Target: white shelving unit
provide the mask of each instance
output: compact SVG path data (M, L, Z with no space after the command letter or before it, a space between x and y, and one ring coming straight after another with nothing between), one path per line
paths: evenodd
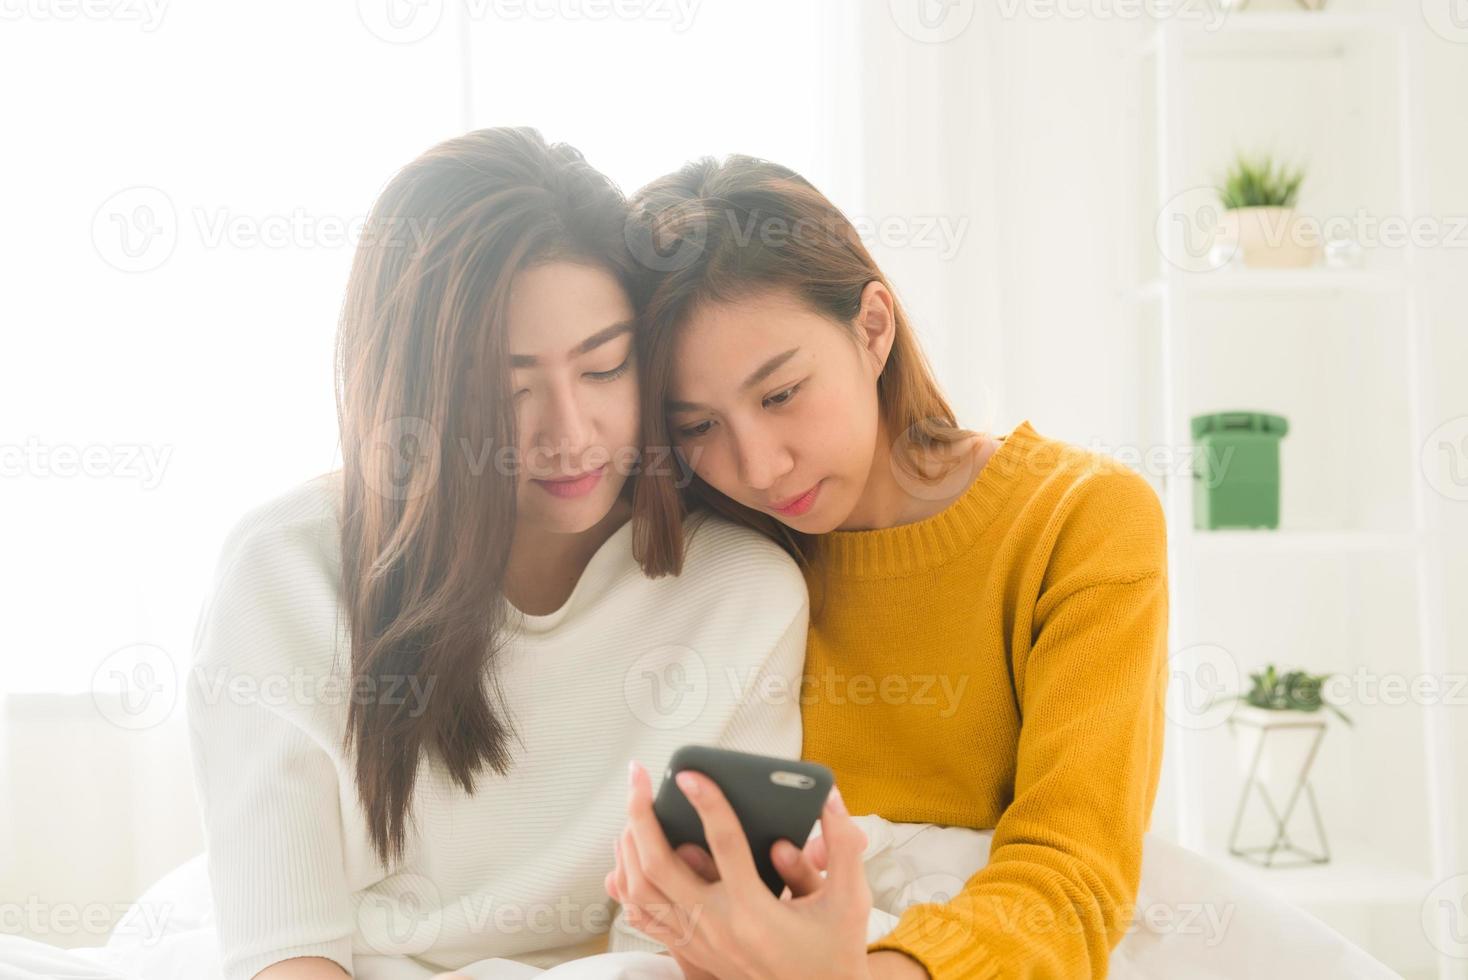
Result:
M1445 706L1388 700L1382 679L1443 676L1441 560L1417 450L1424 444L1426 365L1415 248L1368 249L1362 267L1289 270L1209 269L1169 219L1171 210L1200 203L1236 151L1266 151L1305 165L1307 176L1298 210L1306 214L1414 215L1421 191L1420 59L1406 10L1401 14L1234 11L1217 30L1175 19L1151 25L1133 53L1143 151L1134 162L1141 182L1133 295L1141 347L1157 383L1144 397L1146 432L1171 453L1190 447L1189 418L1211 411L1252 410L1282 414L1291 424L1282 446L1282 522L1279 531L1194 531L1191 476L1173 469L1159 480L1170 528L1172 688L1199 681L1187 662L1197 653L1232 693L1267 663L1351 676L1353 727L1331 726L1312 774L1332 855L1328 863L1300 868L1261 868L1227 854L1227 835L1242 787L1227 724L1172 720L1154 829L1218 859L1323 919L1409 979L1466 980L1468 961L1448 956L1424 906L1435 884L1463 871L1451 836L1451 759Z

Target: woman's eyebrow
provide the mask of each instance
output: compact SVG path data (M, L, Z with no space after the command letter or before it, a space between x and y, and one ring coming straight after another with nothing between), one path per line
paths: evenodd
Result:
M633 330L633 322L629 320L615 323L594 333L574 347L571 352L571 357L583 355L619 336ZM511 367L531 367L539 363L538 357L531 355L511 354Z
M747 377L740 387L741 390L746 390L756 385L765 379L785 363L799 351L798 346L785 351L772 357Z
M774 355L748 376L740 386L741 391L746 390L760 383L799 352L799 348L795 347ZM690 412L707 407L698 403L670 400L665 402L665 412Z

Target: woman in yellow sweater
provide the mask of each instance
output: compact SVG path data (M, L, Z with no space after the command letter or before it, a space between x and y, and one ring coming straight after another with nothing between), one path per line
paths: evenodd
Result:
M805 570L812 606L802 697L805 757L831 766L841 790L823 816L824 840L801 852L786 844L773 852L793 894L777 901L759 883L731 812L710 780L680 775L703 817L717 869L684 848L675 860L650 811L651 789L645 772L632 773L628 821L607 887L638 927L668 947L692 975L822 976L1101 977L1130 922L1162 755L1168 612L1164 517L1146 480L1109 458L1042 436L1027 421L999 439L961 429L936 384L889 284L841 211L796 173L762 160L695 161L639 193L641 245L658 272L642 339L647 446L672 446L691 472L681 492L671 480L642 482L636 504L649 519L639 549L677 564L686 512L705 507L755 527L784 544ZM858 868L863 839L846 813L993 831L989 860L949 902L913 905L889 934L868 946L864 929L871 895Z

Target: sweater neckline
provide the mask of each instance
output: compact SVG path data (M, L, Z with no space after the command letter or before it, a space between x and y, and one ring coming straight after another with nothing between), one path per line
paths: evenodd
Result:
M1025 462L1042 439L1026 419L1008 435L997 439L999 444L967 489L944 510L920 521L886 528L830 532L820 537L819 559L833 574L865 578L895 577L941 566L967 551L995 518L1024 470Z
M558 609L546 614L533 614L524 612L506 599L511 616L519 621L522 631L527 634L544 634L558 626L578 604L599 593L615 579L624 566L623 557L630 557L632 552L630 539L633 521L629 518L610 535L592 555L567 598Z

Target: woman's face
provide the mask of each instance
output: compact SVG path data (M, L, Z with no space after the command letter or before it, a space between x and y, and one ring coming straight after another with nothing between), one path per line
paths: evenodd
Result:
M634 310L619 281L602 268L566 261L539 264L515 275L508 304L508 341L517 429L518 522L562 534L589 530L611 511L637 455L640 423L633 331Z
M877 378L885 351L879 357L843 326L817 312L788 290L773 290L729 303L705 304L682 329L675 348L673 378L667 407L669 428L677 448L701 479L738 503L770 515L801 532L816 534L837 529L858 504L871 471L878 433Z

